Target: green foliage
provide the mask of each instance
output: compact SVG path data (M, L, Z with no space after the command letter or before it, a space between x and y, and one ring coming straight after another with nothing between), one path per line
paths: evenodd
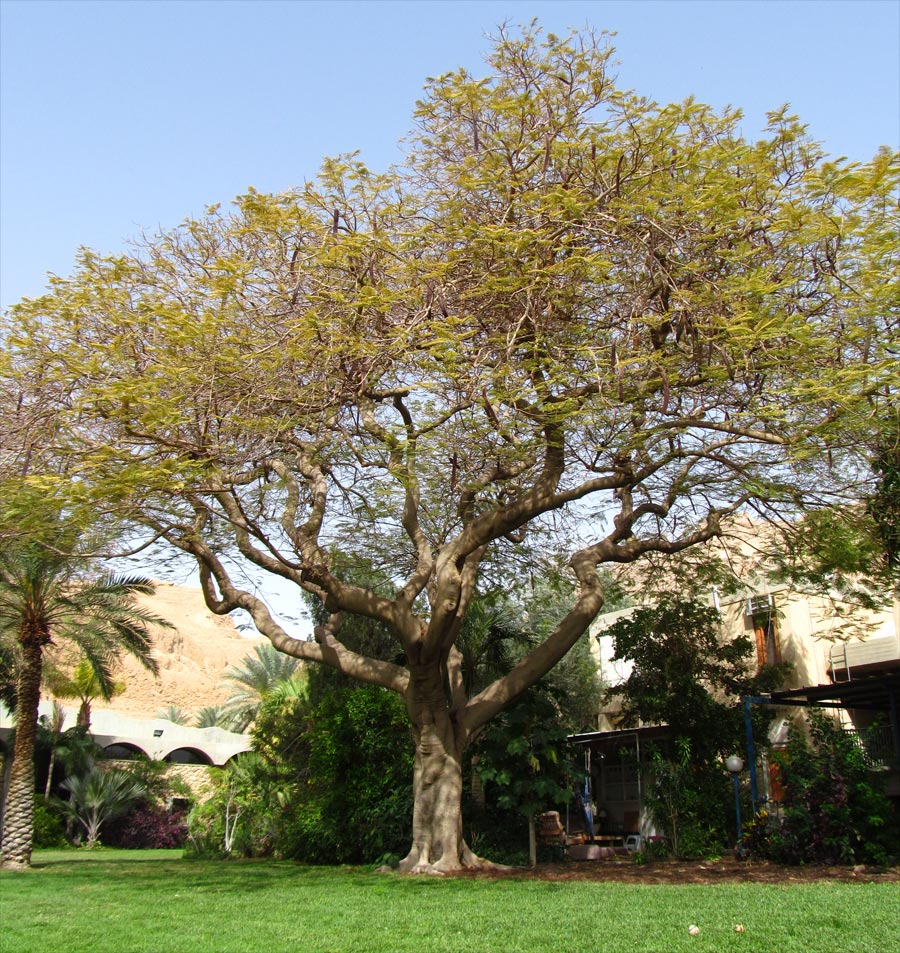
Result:
M201 728L218 727L227 730L234 730L235 728L231 713L227 711L224 705L216 705L214 706L205 706L196 713L194 720L194 727Z
M87 658L79 657L71 671L67 671L58 664L45 664L44 683L47 689L57 698L78 700L80 704L77 720L77 724L90 727L91 703L98 698L108 702L126 690L125 681L113 679L105 679L102 674L97 672Z
M571 766L566 757L568 730L562 721L556 701L546 692L531 690L491 722L472 750L473 758L478 760L475 769L484 787L485 796L503 810L515 812L527 818L542 810L550 809L568 800Z
M157 711L157 718L164 720L168 720L174 724L184 726L189 724L190 716L188 712L176 705L170 705Z
M540 681L551 694L559 707L559 716L570 733L596 730L599 712L602 706L603 692L590 644L591 636L586 632L575 644L561 661ZM544 573L533 580L531 588L521 601L522 625L534 643L542 643L565 616L574 601L574 582L571 573L562 573L551 565ZM614 611L630 604L628 596L608 571L601 571L599 575L604 589L604 611Z
M300 677L300 660L277 650L269 641L255 647L253 653L246 656L242 662L226 669L223 676L235 691L225 702L224 710L228 715L233 731L245 731L253 721L264 698L279 683Z
M168 622L135 603L135 597L152 594L155 585L145 578L110 575L92 577L88 571L89 559L81 552L88 544L74 528L58 517L43 527L43 535L6 540L0 552L0 639L9 644L30 637L44 639L43 644L69 642L82 654L84 677L91 677L93 689L102 697L112 697L117 687L112 668L123 652L129 652L154 674L157 667L151 655L152 644L149 634L149 625L169 626Z
M411 834L412 800L409 781L412 773L412 745L402 699L378 687L337 687L323 694L317 705L301 694L271 692L261 704L253 730L255 755L241 757L224 772L216 772L215 795L193 808L189 820L189 850L200 855L244 854L252 855L274 854L316 863L373 862L389 853L400 854Z
M403 699L379 687L365 686L354 689L342 689L331 693L309 712L304 739L297 747L299 775L306 780L297 791L286 839L285 854L312 862L371 862L387 853L403 854L411 836L412 798L411 786L413 749Z
M693 602L667 599L654 606L637 608L630 617L618 620L605 632L614 639L614 658L634 663L628 680L610 691L611 696L621 698L624 724L666 724L670 730L670 742L653 752L652 777L644 798L673 852L679 857L694 858L724 851L735 841L734 812L728 775L722 766L723 759L744 746L744 725L740 696L773 689L784 679L785 665L768 666L751 676L752 643L746 636L724 639L717 610ZM758 736L765 737L761 715L756 713Z
M146 756L141 754L128 764L127 771L142 785L145 790L147 798L159 804L163 804L173 798L193 800L193 794L190 786L177 775L169 770L169 765L164 762L153 760Z
M35 800L33 823L33 846L38 849L61 848L68 846L65 834L65 813L52 803L39 798Z
M609 695L621 699L624 725L668 724L673 741L685 741L694 763L711 764L729 754L743 742L743 715L739 702L740 696L770 690L782 682L788 666L768 666L751 676L752 641L746 636L724 638L717 610L689 601L667 599L652 607L642 607L610 626L605 633L614 639L614 659L632 661L633 669L625 683L610 690Z
M121 815L132 805L147 795L143 784L130 772L117 769L110 769L94 766L84 775L68 777L61 786L69 795L69 800L55 799L54 803L69 817L80 824L86 839L86 846L92 848L98 844L102 827L105 822Z
M858 607L875 611L884 609L890 598L892 586L888 541L881 533L890 533L891 503L888 477L879 493L869 498L868 505L830 508L808 514L783 536L781 551L775 552L771 579L786 581L792 588L815 592L828 601L839 627L835 630L847 636L867 634L859 621Z
M36 760L42 763L46 757L48 773L53 767L53 778L49 778L50 785L45 784L45 789L52 790L54 779L86 774L103 753L94 740L88 728L83 725L77 725L58 733L40 723L36 738Z
M764 814L756 818L748 830L745 846L755 855L785 863L822 863L831 864L862 863L889 864L900 858L900 818L896 808L885 795L883 777L868 768L864 754L851 732L845 731L828 715L811 709L809 716L809 739L800 728L791 730L788 748L773 755L779 771L783 794L779 815Z
M653 751L651 758L651 774L644 800L665 840L666 849L680 859L696 859L722 853L735 842L734 819L734 806L729 776L720 765L694 760L687 739L680 739L672 752Z
M14 712L16 708L17 692L16 694L17 665L14 642L0 638L0 702L8 712Z
M238 756L223 769L210 769L214 794L193 807L188 817L188 851L198 856L264 856L277 851L281 824L280 815L288 800L285 783L258 754L250 752Z
M877 444L873 462L877 477L875 492L868 499L868 512L874 523L884 562L889 572L893 574L895 581L900 573L900 414L895 413Z
M158 670L152 655L151 625L170 625L134 601L154 592L154 584L145 578L108 575L97 578L89 573L91 561L84 553L88 543L79 524L70 515L34 498L32 492L12 490L0 502L0 536L4 536L0 552L0 641L12 646L17 670L16 714L17 732L4 821L3 863L26 867L30 861L32 829L27 820L33 812L35 777L35 743L38 730L38 707L47 647L68 643L76 648L98 694L109 698L115 689L114 667L124 652L132 654L152 673ZM27 501L35 504L32 516L17 527L13 516ZM35 513L44 519L34 522Z
M507 673L512 667L516 659L525 654L535 643L535 638L525 630L515 607L497 593L477 594L471 602L455 644L462 657L461 666L464 686L469 697L481 691L496 678Z
M482 785L483 803L470 798L464 807L467 837L473 850L488 852L493 859L509 864L528 863L528 821L541 811L559 808L571 799L570 787L573 770L567 743L568 730L557 699L543 684L533 687L489 724L470 751L467 763Z

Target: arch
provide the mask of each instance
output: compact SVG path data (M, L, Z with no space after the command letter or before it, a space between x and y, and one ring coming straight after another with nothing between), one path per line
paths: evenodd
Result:
M126 741L119 741L106 745L103 749L103 754L104 758L114 760L137 760L150 757L140 746Z
M248 748L236 752L225 760L222 764L222 767L227 767L228 765L235 764L241 760L246 755L252 753L252 749Z
M195 765L205 765L210 766L214 763L211 757L200 749L192 747L182 747L171 750L163 759L165 762L169 763Z

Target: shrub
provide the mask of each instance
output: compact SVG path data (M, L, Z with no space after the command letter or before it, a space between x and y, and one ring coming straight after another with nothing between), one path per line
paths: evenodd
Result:
M410 787L413 750L403 700L393 693L370 685L354 689L336 689L309 711L302 744L298 745L298 775L305 782L298 785L286 816L284 852L297 859L320 863L371 863L384 855L406 853L412 836L412 793Z
M169 811L164 808L148 804L141 804L107 824L103 839L105 845L136 849L171 849L183 847L187 836L186 811Z
M883 791L880 776L869 770L853 735L839 727L831 718L813 710L809 719L809 740L798 730L792 731L788 749L774 755L780 773L783 792L781 816L760 815L748 829L745 846L756 855L784 863L818 863L833 864L861 862L887 864L900 857L900 817Z
M33 847L42 849L59 848L67 846L65 834L65 823L60 811L40 798L36 798L34 808Z

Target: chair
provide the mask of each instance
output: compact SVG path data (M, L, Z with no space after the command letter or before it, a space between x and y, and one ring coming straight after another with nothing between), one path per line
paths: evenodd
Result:
M565 828L561 821L559 812L550 811L537 815L536 835L539 843L551 847L559 848L564 855L566 850L567 840Z

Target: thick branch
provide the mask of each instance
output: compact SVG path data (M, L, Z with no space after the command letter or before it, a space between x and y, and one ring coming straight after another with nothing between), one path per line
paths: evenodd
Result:
M524 658L506 675L496 680L470 701L466 707L462 724L469 736L505 708L561 660L588 628L602 607L604 597L595 562L582 551L575 554L570 562L578 577L580 590L578 598L573 608L559 623L553 633Z

